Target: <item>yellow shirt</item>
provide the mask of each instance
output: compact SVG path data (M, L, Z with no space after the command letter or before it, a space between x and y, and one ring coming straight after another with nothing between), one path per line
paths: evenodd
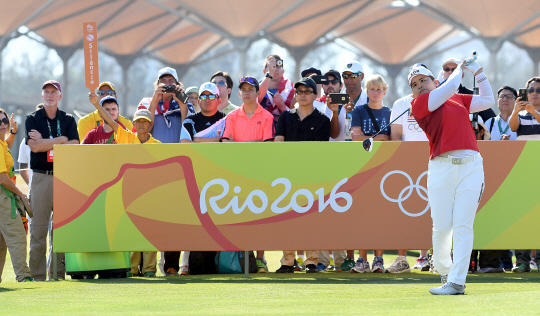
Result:
M117 133L115 133L115 140L117 144L141 144L141 143L136 133L119 128ZM150 135L149 140L144 144L161 143L160 141L153 138L151 134Z
M4 153L0 153L0 173L7 173L9 177L10 175L10 171L12 170L13 166L13 159L11 154L8 148L8 143L4 140L0 140L0 145Z
M80 143L89 132L89 131L98 126L103 125L103 121L99 115L97 110L83 117L78 121L77 127ZM133 125L131 121L120 115L118 121L128 129L133 131Z

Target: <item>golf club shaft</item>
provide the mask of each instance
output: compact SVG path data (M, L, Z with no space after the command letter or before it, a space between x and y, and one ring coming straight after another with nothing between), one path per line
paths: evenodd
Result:
M410 111L411 110L410 108L408 109L402 113L392 121L378 131L377 133L370 137L371 138L373 138L380 134L383 131L392 124L396 121L402 116L406 113Z

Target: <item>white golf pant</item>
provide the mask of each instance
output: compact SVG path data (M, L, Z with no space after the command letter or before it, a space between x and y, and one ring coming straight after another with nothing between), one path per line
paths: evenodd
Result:
M479 153L469 157L471 161L461 164L453 164L459 163L459 159L446 158L437 157L429 162L427 186L433 224L433 262L435 267L441 275L448 275L448 282L464 285L466 280L474 238L473 225L475 216L484 187L483 159ZM453 240L453 262L451 256L452 242Z

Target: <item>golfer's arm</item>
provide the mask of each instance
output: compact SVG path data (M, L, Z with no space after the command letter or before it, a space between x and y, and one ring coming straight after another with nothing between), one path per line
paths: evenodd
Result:
M428 109L431 113L436 110L450 98L457 90L461 82L462 69L458 68L452 74L444 84L430 92L428 102Z

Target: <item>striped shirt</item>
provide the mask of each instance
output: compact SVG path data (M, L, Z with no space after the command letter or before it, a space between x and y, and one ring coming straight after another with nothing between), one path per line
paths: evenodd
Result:
M525 110L523 110L518 113L519 125L519 126L516 132L518 137L524 135L533 135L540 134L540 123L535 119L533 115L529 113Z

